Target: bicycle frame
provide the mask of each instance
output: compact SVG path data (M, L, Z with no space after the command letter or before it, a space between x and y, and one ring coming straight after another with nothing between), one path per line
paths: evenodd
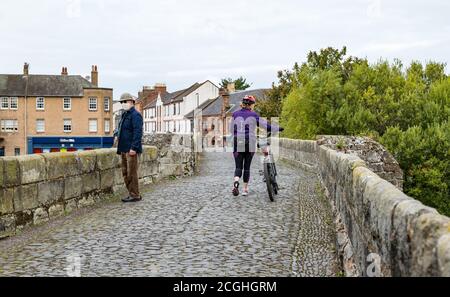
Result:
M258 148L260 148L262 153L264 157L264 162L274 163L273 161L271 152L270 143L268 140L270 138L259 138L258 141Z

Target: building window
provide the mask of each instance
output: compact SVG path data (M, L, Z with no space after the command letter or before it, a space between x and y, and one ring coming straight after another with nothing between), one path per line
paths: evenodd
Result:
M173 115L176 115L177 113L176 109L177 105L177 103L173 104Z
M104 111L110 111L110 99L109 97L105 97L104 100Z
M1 125L1 131L4 132L17 132L18 130L18 120L1 120L0 127Z
M36 122L36 132L40 133L45 132L45 120L43 119L37 119Z
M72 123L71 119L64 119L64 126L63 128L65 133L69 133L72 132Z
M19 129L19 124L17 120L1 120L0 127L1 125L1 131L4 132L17 132Z
M19 156L20 154L20 148L17 148L17 146L14 150L14 154L15 156Z
M180 115L180 109L181 103L178 103L178 105L177 112L178 110L177 114Z
M44 110L45 108L45 98L43 97L37 97L36 100L36 110Z
M1 100L1 109L8 109L9 107L9 98L7 97L2 97Z
M104 124L106 125L104 127L105 133L110 133L110 120L108 119L106 119Z
M16 109L17 111L18 107L18 98L16 97L11 97L10 100L10 108L12 109Z
M98 132L97 131L97 119L90 119L89 122L89 132L92 133Z
M89 98L89 110L92 111L96 111L97 109L97 99L96 97L93 97Z
M67 97L63 98L63 110L71 110L71 98Z

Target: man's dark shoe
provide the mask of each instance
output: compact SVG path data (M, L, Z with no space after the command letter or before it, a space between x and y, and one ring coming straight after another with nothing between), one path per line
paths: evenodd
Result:
M137 202L142 200L142 196L138 197L133 197L129 196L127 197L122 199L122 202L126 203L129 202Z
M142 196L138 196L140 197L136 197L132 198L133 201L131 202L137 202L142 200Z
M133 197L128 196L126 197L121 199L123 203L124 201L124 203L127 202L131 202L132 198Z

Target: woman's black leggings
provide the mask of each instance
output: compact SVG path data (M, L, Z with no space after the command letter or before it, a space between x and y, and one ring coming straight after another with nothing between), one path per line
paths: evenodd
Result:
M248 183L250 176L250 170L252 159L254 155L254 152L236 152L234 153L235 165L235 177L242 177L242 172L243 174L243 179L244 183Z

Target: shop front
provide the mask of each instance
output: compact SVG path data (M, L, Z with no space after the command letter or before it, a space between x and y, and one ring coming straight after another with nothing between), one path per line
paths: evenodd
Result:
M103 148L110 148L113 146L114 138L112 137L28 137L28 154L42 153L57 152L68 152L88 150Z

